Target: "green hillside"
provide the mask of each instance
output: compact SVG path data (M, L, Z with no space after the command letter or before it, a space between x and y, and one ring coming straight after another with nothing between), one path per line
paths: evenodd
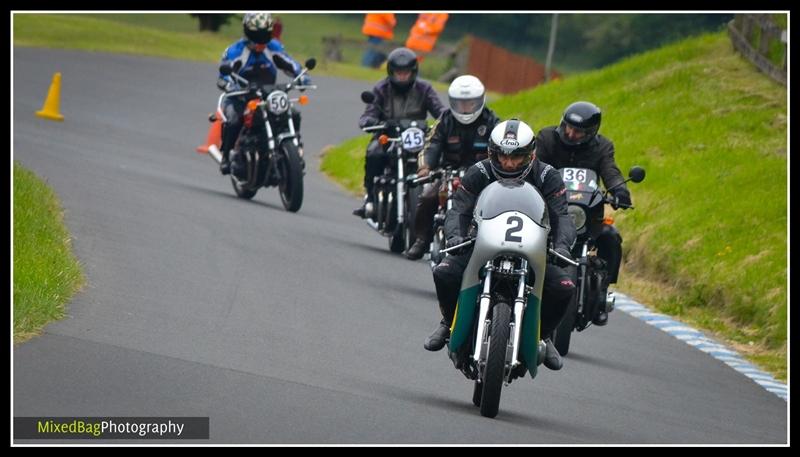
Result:
M625 260L619 289L647 304L709 332L728 343L779 378L786 380L787 294L787 89L769 79L735 52L724 32L694 38L627 59L609 67L575 76L495 101L491 106L503 118L518 117L532 124L535 130L558 122L563 109L574 100L588 100L600 106L604 114L600 133L615 141L617 163L625 174L632 165L642 165L647 171L645 182L630 185L636 210L615 213L616 223L623 236ZM350 191L359 191L366 135L347 142L327 152L321 168L332 174L357 173L359 179L351 179Z
M242 37L241 15L230 18L229 23L221 27L218 33L198 32L198 21L187 13L130 14L126 13L60 14L16 13L13 17L13 46L44 47L155 56L217 63L228 45ZM340 35L347 39L365 40L360 30L364 14L297 14L277 13L284 26L281 40L289 54L301 62L310 57L318 58L318 66L311 74L346 77L374 82L386 76L385 70L360 67L362 48L347 46L342 47L343 62L325 61L322 38ZM438 77L446 68L446 60L442 57L431 56L421 68L423 77ZM397 40L404 40L408 31L398 29ZM435 83L439 89L446 86Z

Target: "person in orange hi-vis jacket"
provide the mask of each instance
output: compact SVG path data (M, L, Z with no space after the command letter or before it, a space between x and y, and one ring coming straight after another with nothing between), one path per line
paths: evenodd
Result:
M406 42L406 47L410 48L418 53L421 61L423 56L419 54L431 52L435 45L436 41L443 30L450 14L444 13L421 13L418 17L410 32L409 36Z
M367 36L368 46L364 53L362 60L362 65L366 67L378 68L386 59L386 54L378 50L377 46L385 40L389 40L393 39L393 31L396 24L396 19L394 13L369 13L365 15L365 20L362 29L362 33Z

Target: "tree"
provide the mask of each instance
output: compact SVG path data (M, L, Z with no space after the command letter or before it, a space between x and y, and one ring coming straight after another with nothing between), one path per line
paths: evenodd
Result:
M190 14L190 16L199 18L199 31L207 31L218 32L221 26L227 24L230 18L234 14Z

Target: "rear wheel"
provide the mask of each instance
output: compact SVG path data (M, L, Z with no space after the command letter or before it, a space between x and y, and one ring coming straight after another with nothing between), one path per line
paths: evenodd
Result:
M295 212L299 210L302 204L303 198L303 173L302 166L297 146L296 147L291 139L281 142L282 156L278 163L282 179L278 186L282 202L285 209L291 212Z
M482 416L493 418L498 414L501 391L504 379L507 348L509 338L510 308L506 303L498 303L493 308L488 352L483 379L483 390L480 408Z

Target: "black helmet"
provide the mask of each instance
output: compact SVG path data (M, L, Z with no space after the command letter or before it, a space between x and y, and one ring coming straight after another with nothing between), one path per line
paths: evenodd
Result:
M418 62L416 54L412 50L402 47L394 50L388 55L387 62L387 72L392 85L399 89L408 89L414 82L418 73ZM411 77L405 81L398 81L393 73L398 70L411 70Z
M589 102L579 101L568 106L564 112L562 119L556 130L562 142L569 146L576 146L588 143L595 137L599 129L601 122L601 111L597 106ZM574 140L570 139L566 133L566 125L585 133L582 138Z
M535 134L529 125L517 119L511 119L496 125L492 131L488 143L488 153L491 167L498 177L509 179L523 179L529 172L533 162L532 153L535 147ZM504 170L499 160L499 156L512 157L523 156L527 158L515 169L511 171Z
M248 13L244 15L243 24L244 35L252 42L256 44L267 44L271 39L275 23L270 13Z

